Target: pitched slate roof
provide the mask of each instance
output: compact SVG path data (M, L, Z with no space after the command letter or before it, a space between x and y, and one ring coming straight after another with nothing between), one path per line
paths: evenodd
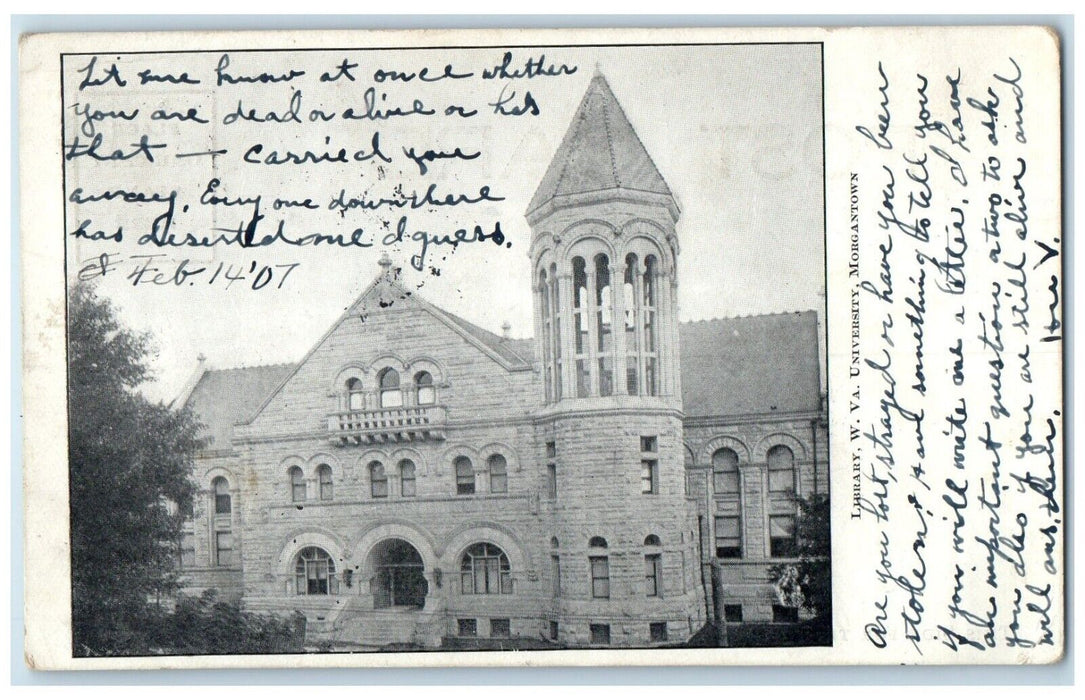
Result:
M671 196L671 192L602 75L595 74L562 141L527 210L529 214L555 197L618 189L634 190Z
M817 313L806 311L682 323L679 327L681 374L684 411L687 417L699 417L818 410L820 403L820 391Z
M234 424L248 419L293 368L294 364L273 365L204 371L184 404L193 409L205 427L203 434L212 439L206 450L230 450Z
M530 350L524 355L525 345L529 348L533 345L533 339L527 339L526 343L522 340L506 338L476 325L457 315L441 310L447 316L463 330L471 335L479 342L501 357L512 367L527 367L531 365L533 354Z

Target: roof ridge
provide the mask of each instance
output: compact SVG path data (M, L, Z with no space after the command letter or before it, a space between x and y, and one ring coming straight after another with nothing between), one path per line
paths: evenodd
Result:
M604 100L602 105L604 130L606 135L606 140L608 155L611 166L611 173L617 189L622 189L622 184L617 167L615 151L615 146L611 130L611 111L608 107L608 103ZM593 81L598 80L613 94L604 76L600 73ZM617 104L616 95L613 103Z
M695 319L691 319L679 322L680 324L707 323L715 321L722 321L742 319L763 318L778 316L787 316L811 313L817 313L817 309L807 309L780 311L758 313L740 314L729 316L715 316L707 318Z
M257 365L239 365L228 367L215 368L211 367L205 369L205 373L235 371L245 369L262 369L279 368L293 366L297 364L296 362L283 362L279 363L269 363Z

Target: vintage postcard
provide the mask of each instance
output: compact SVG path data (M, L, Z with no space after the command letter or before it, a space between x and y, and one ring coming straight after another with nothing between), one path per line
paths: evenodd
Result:
M1060 52L1057 35L1043 27L94 34L24 36L20 52L21 223L24 337L27 665L39 669L492 665L961 664L1054 663L1065 650Z

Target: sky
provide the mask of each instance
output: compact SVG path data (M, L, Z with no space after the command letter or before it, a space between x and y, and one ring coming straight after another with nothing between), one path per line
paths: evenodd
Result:
M436 184L438 190L476 195L483 185L504 200L467 206L426 208L407 213L410 228L437 233L499 221L510 246L460 245L453 253L431 248L423 272L411 268L414 242L387 248L406 285L431 302L497 333L507 321L515 338L532 335L529 227L523 215L595 71L601 71L679 204L679 314L681 321L813 309L824 319L821 64L817 45L749 45L745 46L556 48L513 49L513 68L544 53L547 64L576 66L573 75L513 80L480 80L481 71L500 62L505 50L329 51L283 54L229 52L227 72L233 77L306 71L294 81L213 86L223 52L178 56L105 56L87 73L89 57L65 63L65 143L87 145L100 133L103 153L134 150L143 134L158 148L153 166L141 155L120 162L78 156L66 164L66 191L86 194L115 190L178 193L173 222L175 231L236 227L252 210L252 205L199 204L213 177L219 181L213 196L243 200L261 196L262 232L271 233L280 219L290 232L347 232L359 227L380 239L403 212L331 212L326 205L341 189L349 196L389 196L398 183L408 192ZM66 219L71 232L89 218L92 230L126 230L123 242L67 239L71 277L104 252L119 264L95 283L130 327L152 334L157 351L151 362L158 378L145 392L155 399L172 400L195 370L199 354L214 368L298 361L373 279L384 247L342 249L325 246L170 251L159 267L172 271L183 256L208 269L191 286L132 284L130 274L153 248L135 241L165 209L164 203L68 202ZM480 109L475 118L412 115L382 120L308 121L312 109L339 114L349 105L361 112L370 86L375 108L408 107L417 99L440 112L447 103ZM245 163L243 153L258 161L274 151L372 151L374 131L390 164L376 158L349 164L277 165ZM223 276L207 281L220 262L242 270L255 261L257 269L299 263L279 289L278 278L255 292L249 280L226 287ZM445 64L474 77L428 83L373 80L376 70L443 72ZM447 150L457 147L478 158L432 161L425 174L402 154L404 148ZM158 73L187 71L202 84L139 89L139 69ZM508 117L491 113L501 90L517 106L529 90L540 114ZM229 119L232 113L283 114L297 103L303 124ZM102 76L113 61L128 84L76 87L87 75ZM148 120L154 110L182 112L193 107L210 122ZM321 210L273 209L274 198L311 199ZM134 119L106 118L85 124L87 110L141 112ZM320 82L346 59L356 81ZM223 149L224 155L175 157Z

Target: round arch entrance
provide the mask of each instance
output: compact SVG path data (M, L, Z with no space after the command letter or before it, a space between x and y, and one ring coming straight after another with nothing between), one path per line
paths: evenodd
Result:
M367 564L369 569L375 573L371 581L371 592L374 598L374 608L423 608L429 584L425 581L423 560L417 549L406 540L395 538L381 540L370 552Z

